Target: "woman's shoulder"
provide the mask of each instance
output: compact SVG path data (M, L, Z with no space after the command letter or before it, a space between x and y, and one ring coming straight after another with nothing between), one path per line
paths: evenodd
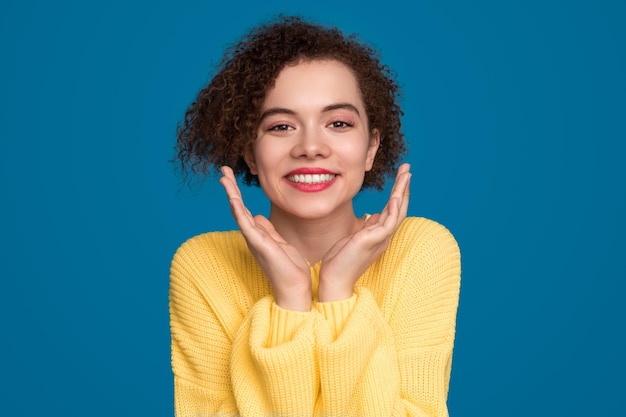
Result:
M221 232L210 232L197 235L184 242L175 253L171 262L170 273L170 281L175 284L186 283L185 285L194 285L218 298L232 300L244 293L247 285L261 280L262 274L248 249L244 239L239 231L223 231ZM257 287L263 287L260 283Z
M239 231L225 231L203 233L190 238L180 245L171 262L170 273L170 300L176 300L182 315L191 310L200 311L207 311L208 304L224 328L232 330L240 323L244 313L261 296L257 294L266 288L262 285L261 275ZM251 300L251 295L257 298ZM249 285L254 291L250 290Z
M245 255L248 251L244 240L239 231L232 230L230 231L219 231L202 233L192 237L183 242L178 248L175 253L172 260L172 264L194 264L201 263L206 265L231 261L233 257L238 258Z
M451 232L439 222L422 217L407 217L394 234L387 249L365 274L362 284L370 290L385 313L390 315L401 306L419 314L429 314L427 307L440 302L444 305L453 307L457 301L460 282L460 251L455 239Z
M447 250L458 251L458 245L453 235L447 227L437 221L423 217L407 217L400 226L394 235L390 246L397 247L418 248L423 246L434 245Z
M402 274L404 273L410 276L420 276L421 285L440 285L442 279L456 281L460 280L460 250L456 240L448 228L436 221L421 217L410 217L405 219L394 235L385 256L391 268Z
M202 233L191 237L184 241L177 249L176 254L196 251L204 249L209 249L218 248L226 246L238 246L242 240L241 233L236 230L231 230L227 231L215 231Z

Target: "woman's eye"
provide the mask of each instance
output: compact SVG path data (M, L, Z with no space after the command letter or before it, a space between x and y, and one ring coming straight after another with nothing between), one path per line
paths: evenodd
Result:
M270 126L269 131L287 131L291 129L291 126L287 124L278 124L276 125Z
M340 120L338 120L330 123L329 126L333 128L346 128L351 127L354 125L352 123Z

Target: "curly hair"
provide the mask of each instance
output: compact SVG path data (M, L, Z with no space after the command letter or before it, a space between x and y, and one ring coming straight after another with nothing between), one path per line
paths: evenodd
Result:
M336 27L329 28L306 22L296 16L287 17L279 16L278 21L264 24L253 29L238 42L227 49L218 67L218 71L207 86L200 90L194 102L187 108L183 122L177 127L176 157L185 179L189 173L208 175L212 169L217 173L222 165L228 165L248 185L258 185L258 179L250 171L243 158L244 150L254 142L260 119L261 109L267 93L274 85L276 79L284 67L305 60L334 60L342 63L351 69L359 85L367 116L370 131L376 129L380 132L381 144L371 170L366 172L362 188L382 189L386 179L394 173L398 162L406 150L400 120L403 114L398 104L399 88L387 66L381 63L377 51L357 39L355 35L345 36Z

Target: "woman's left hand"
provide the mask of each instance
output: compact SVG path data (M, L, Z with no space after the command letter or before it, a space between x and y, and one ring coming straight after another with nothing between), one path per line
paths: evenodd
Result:
M409 199L410 168L409 164L402 164L399 168L388 202L381 212L370 216L364 224L362 228L355 233L340 240L322 258L318 291L318 301L323 302L342 300L351 297L355 283L365 271L386 249L392 236L406 217Z

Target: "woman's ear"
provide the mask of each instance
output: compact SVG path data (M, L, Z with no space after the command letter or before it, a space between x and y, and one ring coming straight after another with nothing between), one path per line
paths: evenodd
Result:
M380 133L377 129L373 129L371 133L369 146L367 151L366 158L366 164L365 168L366 172L370 171L372 169L376 154L381 142Z
M256 162L252 148L252 145L248 145L245 149L243 155L243 157L252 175L258 175L257 166L256 167Z

